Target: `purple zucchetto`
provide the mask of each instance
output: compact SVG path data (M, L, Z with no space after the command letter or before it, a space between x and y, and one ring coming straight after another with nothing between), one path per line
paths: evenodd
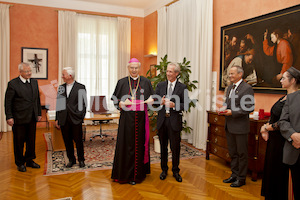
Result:
M129 62L127 63L139 63L139 60L135 58L131 58Z

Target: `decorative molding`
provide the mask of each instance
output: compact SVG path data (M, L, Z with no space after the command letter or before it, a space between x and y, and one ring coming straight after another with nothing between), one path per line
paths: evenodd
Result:
M160 8L164 6L169 4L170 3L174 1L172 0L162 0L160 1L156 4L152 5L154 6L149 7L144 10L144 17L145 17L151 14L156 11Z
M27 1L21 0L2 0L2 2L5 2L23 4L41 6L59 8L75 10L90 11L92 12L105 13L120 15L131 16L140 17L144 17L144 10L142 9L134 8L130 7L118 6L106 4L87 2L71 0L25 0Z

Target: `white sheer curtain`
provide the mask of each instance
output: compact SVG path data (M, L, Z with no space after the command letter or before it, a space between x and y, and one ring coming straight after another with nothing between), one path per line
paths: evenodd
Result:
M6 118L4 108L4 99L7 86L8 81L9 83L10 77L10 72L9 74L10 66L10 30L9 9L9 5L4 4L0 4L0 77L1 75L0 94L1 98L0 101L1 105L0 106L0 113L1 115L0 120L0 131L2 132L6 132L12 129L8 126L6 122ZM17 67L16 65L15 68Z
M58 79L58 83L60 84L62 83L61 74L63 68L67 67L71 67L76 70L77 67L76 62L77 61L76 57L76 53L77 27L77 16L76 12L66 11L59 11L58 14L58 30L59 52L59 62Z
M118 74L117 78L120 79L128 75L127 64L130 59L131 39L131 20L130 18L126 18L118 17L118 67Z
M111 97L118 79L116 75L118 74L118 22L117 18L78 14L78 19L77 62L77 80L85 85L87 90L88 102L90 96L106 95L109 109L113 108L109 97Z
M168 60L175 62L181 62L185 56L190 62L192 72L190 78L192 80L197 80L198 93L189 94L191 99L198 99L197 108L193 109L191 113L184 116L187 121L189 126L193 128L192 135L182 135L183 138L192 137L192 144L196 147L202 149L206 149L207 129L207 116L206 111L210 106L210 93L212 62L212 44L213 28L212 30L213 23L212 19L213 13L213 0L181 0L167 7L167 48ZM157 18L161 18L159 14ZM161 38L164 36L160 36L157 38Z
M158 15L157 34L157 63L160 63L162 57L164 57L167 53L167 12L166 7L163 7L158 10L157 11Z

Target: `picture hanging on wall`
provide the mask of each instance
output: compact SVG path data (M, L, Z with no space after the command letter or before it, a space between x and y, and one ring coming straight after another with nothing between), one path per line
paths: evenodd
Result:
M34 48L22 47L22 62L32 63L32 78L41 79L48 79L48 49L44 48Z
M230 84L229 77L229 71L231 67L235 65L242 66L244 70L243 80L252 85L255 92L272 93L282 93L286 91L281 88L280 80L285 71L292 66L300 70L300 25L299 21L300 17L300 5L292 7L267 14L225 26L221 27L221 56L219 89L223 90Z

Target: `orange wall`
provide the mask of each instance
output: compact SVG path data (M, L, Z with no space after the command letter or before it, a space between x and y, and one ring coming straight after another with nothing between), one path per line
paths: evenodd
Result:
M144 61L144 55L143 51L144 45L144 18L132 18L131 25L131 58L137 58L141 63L142 68L141 68L143 71Z
M10 79L14 78L19 75L18 69L18 65L21 61L21 47L48 48L48 80L38 80L39 85L43 85L50 84L50 81L57 79L58 73L58 12L51 8L24 5L16 4L10 8L10 75ZM41 94L42 102L44 102L44 96Z
M58 15L57 8L56 8L18 4L14 4L10 9L10 79L14 78L19 75L17 67L21 60L21 47L48 48L48 80L38 80L40 86L50 84L50 81L58 79ZM141 63L144 64L144 18L138 17L131 17L131 57L135 57L140 60ZM41 92L41 100L44 104L44 96ZM87 12L83 12L86 13L97 14L101 15L101 13ZM107 15L116 16L116 15L107 14ZM121 16L125 18L129 16Z
M244 20L262 15L279 10L299 4L299 0L291 0L287 1L283 0L250 0L246 1L226 0L214 0L213 7L213 71L217 71L219 74L220 60L220 28L223 26ZM267 94L255 93L255 110L264 109L268 112L272 106L282 95L271 94ZM217 94L223 94L223 91L218 91Z
M156 52L157 54L157 12L155 12L149 15L144 18L145 23L144 34L144 55L147 55L151 53ZM144 65L143 67L142 74L146 75L147 71L150 69L150 65L158 63L157 62L157 58L155 57L145 57L144 60Z

